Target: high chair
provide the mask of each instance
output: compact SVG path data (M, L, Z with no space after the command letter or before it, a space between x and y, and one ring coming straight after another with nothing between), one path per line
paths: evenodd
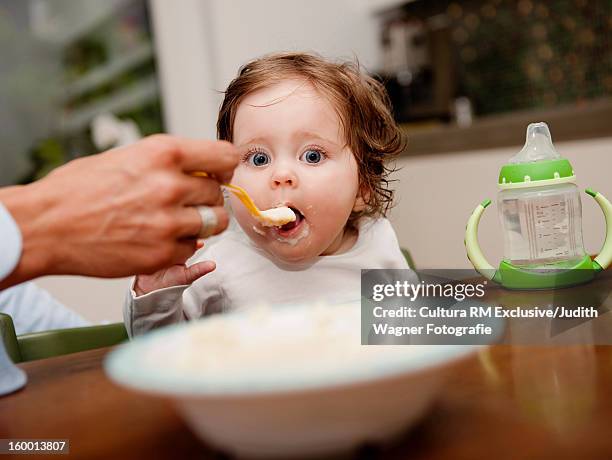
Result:
M40 359L115 345L127 340L128 338L124 324L120 323L53 330L16 335L12 319L8 314L0 313L0 334L8 354L15 363Z

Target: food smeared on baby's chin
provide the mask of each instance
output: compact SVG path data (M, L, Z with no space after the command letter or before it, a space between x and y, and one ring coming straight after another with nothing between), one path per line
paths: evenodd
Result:
M253 225L252 228L254 232L260 235L265 237L266 236L266 232L263 230L259 228L255 225Z

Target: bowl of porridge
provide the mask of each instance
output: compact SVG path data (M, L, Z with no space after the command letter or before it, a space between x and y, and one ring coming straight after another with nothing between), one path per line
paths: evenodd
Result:
M117 383L131 389L172 399L189 426L208 446L231 455L254 458L313 457L351 451L364 444L385 443L402 434L426 413L454 364L474 354L479 347L463 345L395 345L361 346L360 304L329 306L303 306L264 308L209 317L202 320L164 328L138 338L112 352L105 362L105 371Z

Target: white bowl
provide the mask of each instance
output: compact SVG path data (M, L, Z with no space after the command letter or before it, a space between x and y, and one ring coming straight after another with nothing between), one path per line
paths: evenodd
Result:
M208 444L228 453L244 457L286 458L328 455L351 450L365 443L383 443L402 433L423 415L438 392L452 364L474 353L479 346L451 345L360 346L360 311L358 305L330 307L289 307L213 316L207 319L162 329L139 338L115 350L105 362L106 371L113 380L130 388L171 398L196 434Z

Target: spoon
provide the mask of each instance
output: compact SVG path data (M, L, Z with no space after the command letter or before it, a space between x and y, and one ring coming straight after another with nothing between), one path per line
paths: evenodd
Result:
M281 226L285 224L296 220L296 214L288 207L284 206L273 208L266 210L259 210L247 192L241 187L231 184L220 184L230 190L245 206L250 213L254 217L264 226ZM192 176L197 177L210 177L207 173L198 171L192 173Z

